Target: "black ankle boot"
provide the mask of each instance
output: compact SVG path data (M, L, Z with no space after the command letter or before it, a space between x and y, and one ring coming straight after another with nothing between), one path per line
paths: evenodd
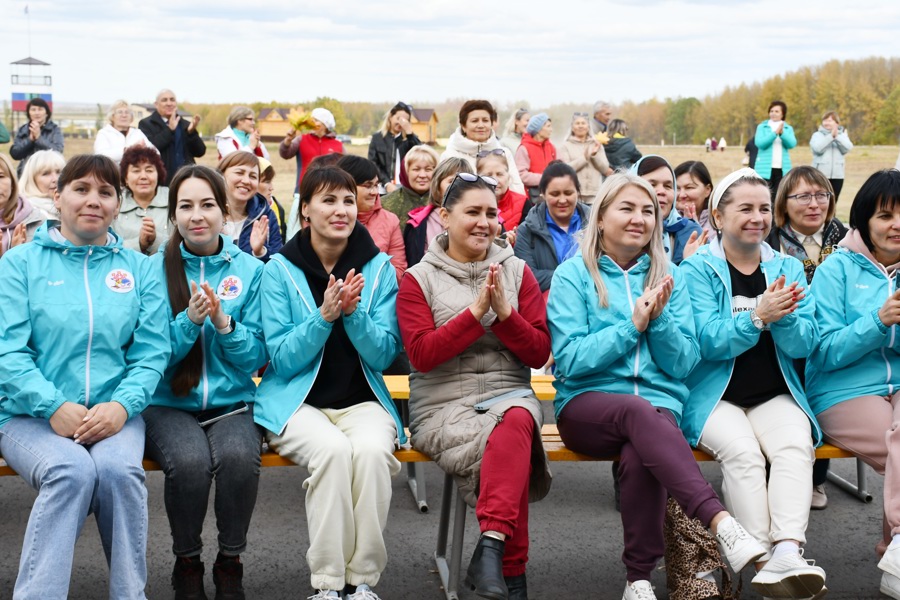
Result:
M204 590L203 579L205 569L200 557L177 557L173 570L172 579L172 585L175 591L175 600L208 600Z
M526 574L509 577L504 577L508 590L508 600L528 600L527 589Z
M242 586L243 568L239 556L225 556L220 553L217 557L213 567L213 577L216 588L216 593L215 600L245 600L245 594Z
M502 574L502 561L506 542L483 535L479 540L468 568L465 582L478 596L492 600L508 600L508 590Z

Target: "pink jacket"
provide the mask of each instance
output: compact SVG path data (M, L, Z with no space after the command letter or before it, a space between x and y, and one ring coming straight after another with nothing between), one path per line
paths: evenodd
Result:
M378 197L372 211L358 213L358 221L366 227L373 240L380 250L391 256L391 263L394 267L399 281L407 267L405 248L403 238L399 226L399 218L391 212L382 208L381 201Z

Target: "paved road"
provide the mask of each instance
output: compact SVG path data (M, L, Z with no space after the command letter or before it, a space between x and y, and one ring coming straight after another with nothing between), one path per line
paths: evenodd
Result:
M621 562L621 524L613 506L609 463L554 464L554 486L545 501L531 506L531 560L528 573L531 599L552 600L566 598L619 599L624 585L624 572ZM249 550L244 555L247 598L271 600L295 600L310 595L309 574L303 558L307 536L301 484L305 471L298 468L270 468L263 471L258 504L251 530ZM828 571L829 599L878 598L879 577L873 548L881 528L881 478L870 471L869 486L876 500L868 506L829 485L829 509L812 513L807 553ZM435 465L426 465L430 513L420 515L406 487L405 469L394 481L394 494L387 533L390 562L378 590L383 600L439 600L443 598L431 559L439 511L441 475ZM21 541L34 494L22 479L6 476L0 482L0 600L11 599ZM172 598L168 580L171 569L170 538L162 500L162 474L150 473L147 480L150 494L149 581L147 592L151 600ZM90 518L78 545L70 598L89 600L106 598L107 573L94 523ZM215 528L211 509L204 536L206 544L205 559L211 564L215 555ZM469 561L477 530L470 510L464 564ZM854 461L838 460L831 463L838 472L854 478ZM708 464L702 467L717 489L721 482L717 466ZM659 598L665 598L663 573L655 574ZM746 598L757 598L745 576ZM212 577L207 571L207 589L212 591Z

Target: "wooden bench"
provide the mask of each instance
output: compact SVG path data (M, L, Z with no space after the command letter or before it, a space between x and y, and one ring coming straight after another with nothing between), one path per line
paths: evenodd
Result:
M467 505L457 492L455 503L452 498L457 489L453 476L445 473L436 549L434 558L447 600L458 600L458 584L460 577ZM431 462L431 458L416 450L408 447L396 450L394 454L399 461L408 465L408 484L420 510L424 513L428 510L423 469L423 463ZM543 445L551 462L614 461L617 457L597 458L577 453L565 447L555 424L545 424L542 429ZM866 489L864 463L857 460L857 486L829 471L828 478L836 485L865 502L871 502L872 497ZM409 382L407 376L384 376L388 388L395 401L407 401L409 397ZM552 376L533 376L532 386L538 399L551 402L555 395ZM261 456L262 467L284 467L297 465L272 451L265 451ZM829 444L825 444L816 450L816 458L853 458L852 454ZM15 475L15 471L0 458L0 476ZM696 461L702 462L714 460L711 456L700 450L693 450ZM147 471L162 470L157 462L145 459L142 464ZM447 554L451 512L455 513L449 559Z

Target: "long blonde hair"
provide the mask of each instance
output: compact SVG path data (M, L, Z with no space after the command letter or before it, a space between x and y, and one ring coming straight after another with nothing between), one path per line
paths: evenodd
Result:
M608 178L601 186L591 209L587 224L583 231L581 247L584 263L595 285L600 306L607 309L609 305L608 293L599 271L599 260L609 252L605 248L602 232L598 226L599 220L622 191L630 185L646 193L653 203L655 218L655 223L648 243L643 250L650 256L650 269L644 280L645 289L656 286L668 272L669 262L662 241L662 221L661 212L655 192L645 180L632 173L616 173Z

